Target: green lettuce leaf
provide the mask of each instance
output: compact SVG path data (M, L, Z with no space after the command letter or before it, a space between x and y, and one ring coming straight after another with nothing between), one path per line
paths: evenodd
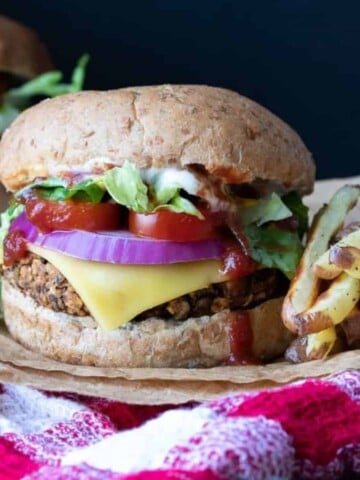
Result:
M0 263L4 262L3 261L3 246L5 238L9 230L10 225L13 220L23 212L25 208L23 204L16 204L8 206L10 207L2 213L1 212L0 219L1 224L0 229Z
M70 84L61 83L63 76L62 72L56 71L46 72L16 88L10 89L5 95L5 102L15 105L22 105L24 101L28 101L31 97L36 96L54 97L68 93L73 93L82 90L85 77L85 70L90 58L89 54L84 54L79 59L72 73Z
M160 204L165 204L169 202L177 196L180 188L175 185L161 186L161 188L157 188L156 184L152 186L152 188L153 194L156 200L156 203Z
M78 200L89 201L93 203L100 203L103 197L106 192L102 179L98 178L92 178L85 180L70 188L70 195L66 198L74 198Z
M11 89L5 94L5 102L18 107L21 109L25 107L30 99L34 96L46 96L50 97L55 96L53 90L60 81L63 75L60 71L52 71L44 73L33 79L23 84L19 87Z
M167 168L165 169L151 169L141 172L142 177L151 187L153 196L154 196L157 204L165 204L178 195L181 189L192 195L196 195L198 188L198 182L191 173L185 170L178 170L171 168Z
M139 213L151 213L163 208L179 213L185 213L203 218L201 212L195 207L191 201L181 196L179 184L170 184L165 187L164 183L156 181L148 187L142 179L139 171L134 165L126 161L122 167L116 167L104 173L103 177L103 181L106 188L111 197L118 203L125 206L129 209Z
M105 172L103 176L104 185L112 198L118 203L125 206L129 209L133 210L139 213L146 213L153 210L148 198L148 189L146 185L142 180L139 171L134 165L126 161L122 167L116 167Z
M307 232L309 224L308 214L309 208L303 204L301 197L295 192L292 192L282 197L282 200L284 203L292 212L298 219L298 232L301 238Z
M105 189L101 179L97 177L84 180L73 186L69 186L64 180L54 177L56 178L50 178L45 180L35 181L16 193L16 198L20 198L24 193L30 189L36 189L40 197L47 200L58 201L68 200L72 198L79 200L95 203L99 203L102 199L105 193Z
M53 71L44 73L16 88L11 89L3 96L3 104L0 109L0 136L4 131L12 122L21 111L29 106L33 97L40 96L49 97L53 97L67 93L77 92L82 90L85 76L86 66L90 58L88 54L84 54L78 61L76 66L72 74L71 80L69 84L61 83L63 75L60 71Z
M239 211L240 218L243 225L255 224L259 226L271 221L279 221L292 216L292 212L282 200L279 194L273 193L261 199L260 199L253 205L242 207Z
M178 192L171 200L169 204L163 204L155 207L153 211L164 208L177 213L185 213L191 215L196 216L201 219L204 218L200 211L195 207L191 201L183 197L182 198Z
M303 252L303 248L297 232L292 232L279 229L273 226L263 227L252 224L244 227L244 232L249 242L250 251L251 257L262 265L269 268L275 268L279 269L289 278L293 277Z
M0 107L0 136L5 130L15 119L18 115L19 115L20 111L19 109L9 104L6 103L1 106Z

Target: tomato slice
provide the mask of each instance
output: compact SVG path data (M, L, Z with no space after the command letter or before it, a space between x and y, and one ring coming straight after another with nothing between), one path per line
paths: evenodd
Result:
M157 239L182 242L198 241L212 239L217 237L216 229L210 216L204 216L204 219L199 219L198 217L184 213L178 213L165 209L159 209L158 211L148 214L129 211L129 231L136 235L146 237L151 237Z
M46 233L56 230L70 230L74 229L91 231L104 230L115 230L119 228L123 209L120 205L113 203L104 203L76 202L71 200L63 201L53 201L35 198L26 199L25 210L27 218L43 232Z

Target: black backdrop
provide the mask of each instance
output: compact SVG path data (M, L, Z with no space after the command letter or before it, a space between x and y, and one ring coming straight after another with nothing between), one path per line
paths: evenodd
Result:
M92 57L87 76L86 87L103 89L121 86L161 83L205 83L234 89L262 103L296 128L315 157L319 178L360 174L359 162L360 156L360 54L360 2L345 0L217 0L96 0L0 0L0 13L9 15L37 29L51 50L57 67L69 73L79 54L88 51Z

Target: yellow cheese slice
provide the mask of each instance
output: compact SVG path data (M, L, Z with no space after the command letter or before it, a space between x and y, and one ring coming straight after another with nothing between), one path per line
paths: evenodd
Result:
M226 279L219 273L220 267L220 260L213 260L161 265L119 265L81 260L41 247L33 245L28 245L29 250L47 260L63 274L81 298L96 321L103 329L108 331L119 327L132 319L140 313L170 300Z

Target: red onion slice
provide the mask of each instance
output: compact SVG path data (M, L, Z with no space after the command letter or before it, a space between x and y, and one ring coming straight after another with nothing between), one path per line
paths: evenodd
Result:
M93 232L76 230L68 231L56 231L46 234L39 233L37 229L26 217L24 212L10 225L12 230L16 229L21 230L28 242L40 246L80 259L117 264L144 264L142 265L178 263L221 258L223 250L222 242L216 240L189 242L176 242L138 237L126 231L111 231Z

